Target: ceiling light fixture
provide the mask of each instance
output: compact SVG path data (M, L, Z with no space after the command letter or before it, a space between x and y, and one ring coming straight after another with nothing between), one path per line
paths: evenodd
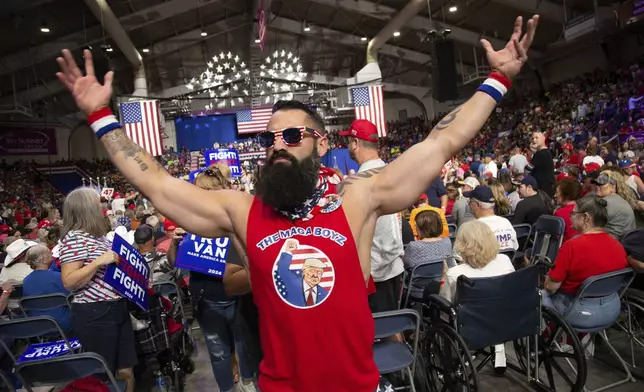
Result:
M201 35L203 37L207 36L207 34L204 30L203 32L202 30Z
M395 31L393 34L394 37L398 37L402 34L398 31Z
M361 41L367 41L367 37L361 37Z
M113 48L110 46L111 47L107 47L105 50L108 52L113 52Z
M458 9L459 8L455 5L451 5L448 10L449 10L449 12L453 13L457 11Z
M257 43L261 43L261 40L258 38L256 38L254 42Z
M144 48L143 47L142 52L147 53L149 53L150 50L148 48Z
M41 24L40 31L43 33L49 33L50 31L50 30L47 24L43 20L42 26Z
M311 29L310 26L306 25L308 26L305 26L303 30L306 32L310 32Z

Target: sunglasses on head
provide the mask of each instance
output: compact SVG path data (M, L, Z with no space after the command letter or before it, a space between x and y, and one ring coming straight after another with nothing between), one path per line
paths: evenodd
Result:
M300 144L304 136L304 132L306 132L317 138L321 138L322 136L317 130L303 126L291 127L278 130L261 132L258 136L260 146L264 148L269 148L274 146L276 137L280 136L287 146L294 146Z

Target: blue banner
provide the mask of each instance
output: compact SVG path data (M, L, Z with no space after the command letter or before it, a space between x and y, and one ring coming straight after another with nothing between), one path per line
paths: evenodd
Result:
M234 177L242 177L242 171L238 151L235 149L215 149L213 150L209 150L204 153L205 164L207 168L212 164L219 162L224 163L231 169L231 175Z
M179 247L177 257L175 264L178 267L201 273L207 274L220 277L224 274L230 239L227 237L221 237L212 239L200 237L193 234L189 234L184 237Z
M20 357L17 358L17 363L22 363L35 360L41 360L56 357L69 352L69 348L63 339L58 341L34 344L29 345L25 350ZM74 338L69 340L72 350L76 350L82 347L78 339Z
M148 309L148 294L150 271L148 263L142 255L131 245L119 235L115 235L113 242L112 249L119 257L119 261L118 265L110 264L106 269L104 277L104 281L113 287L119 293L144 310Z
M198 151L207 148L211 148L216 143L231 143L238 139L237 132L237 120L236 113L229 114L179 117L175 119L175 126L178 149L185 147L190 151Z

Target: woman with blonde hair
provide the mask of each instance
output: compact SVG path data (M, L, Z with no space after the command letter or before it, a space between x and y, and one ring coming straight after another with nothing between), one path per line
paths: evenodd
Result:
M101 208L100 196L95 189L85 187L76 189L67 195L63 207L63 225L60 247L61 277L65 289L74 292L71 309L73 328L85 351L97 353L103 357L112 371L116 371L118 377L127 381L127 392L134 392L134 377L132 369L137 363L134 334L126 300L110 285L104 281L105 266L118 262L118 256L111 250L112 244L106 237L107 229Z
M510 201L506 195L504 186L496 179L493 178L488 180L488 186L491 190L493 194L495 207L495 214L499 216L506 216L511 214L512 210L511 206Z
M249 320L257 317L251 297L240 295L250 293L250 284L244 260L246 256L244 249L236 238L231 238L232 246L228 247L225 272L223 278L193 271L190 272L189 290L199 309L196 318L206 338L206 343L210 356L213 375L222 392L237 390L255 391L253 382L256 374L259 361L255 352L249 354L259 343L248 340L254 338L242 333L248 330L244 323L251 324ZM217 162L196 175L194 183L199 188L212 191L232 188L231 171L227 165ZM177 257L177 251L185 232L181 228L177 228L168 250L168 262L173 266ZM236 386L236 378L234 362L235 351L237 354L242 383Z
M611 179L615 181L616 194L623 198L635 211L644 211L644 203L638 200L636 192L627 184L625 176L622 174L618 168L611 168L601 172L601 174L605 174Z
M459 227L454 245L454 253L459 260L459 265L451 268L444 272L444 277L440 295L453 302L456 294L456 284L458 277L462 275L473 278L491 277L503 275L516 271L509 257L503 254L499 254L499 245L494 233L486 223L476 220L467 222ZM505 373L506 363L504 345L496 345L495 350L495 371L499 374Z

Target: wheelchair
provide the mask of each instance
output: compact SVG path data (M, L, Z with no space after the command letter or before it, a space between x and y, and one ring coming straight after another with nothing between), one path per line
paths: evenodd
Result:
M469 278L461 275L457 281L456 297L453 303L435 294L430 295L428 303L423 306L424 331L421 352L426 361L426 370L431 382L432 391L459 391L476 392L479 388L479 373L486 364L493 362L496 354L495 347L512 341L518 364L507 361L506 368L526 375L528 382L535 390L580 392L583 388L586 380L586 362L581 343L572 327L553 310L542 306L539 285L539 267L531 266L506 275L486 278Z
M608 331L608 335L611 341L634 376L640 378L644 378L644 291L630 287L623 295L621 313L617 321L612 328ZM608 365L618 365L612 361L608 361Z

